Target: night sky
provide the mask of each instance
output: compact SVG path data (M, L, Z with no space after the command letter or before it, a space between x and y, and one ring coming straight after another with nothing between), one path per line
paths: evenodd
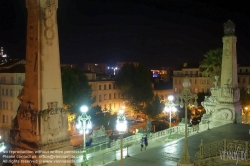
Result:
M61 63L75 63L82 65L86 62L94 62L112 64L119 61L138 61L150 67L159 68L163 66L170 67L175 67L185 62L201 62L206 51L222 47L223 23L230 19L236 24L237 47L238 63L242 65L246 64L250 64L250 21L248 13L249 2L245 3L237 4L238 1L231 3L225 0L212 0L208 1L194 0L59 0L58 17L60 53L61 55ZM25 6L25 0L0 0L0 46L3 46L6 54L11 57L15 57L25 59L26 21L27 10Z

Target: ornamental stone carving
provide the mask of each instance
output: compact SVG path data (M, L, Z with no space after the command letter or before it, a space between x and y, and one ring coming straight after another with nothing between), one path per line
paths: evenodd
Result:
M44 28L45 26L44 32L44 36L47 41L46 43L50 46L53 44L53 40L55 37L55 33L53 29L54 27L54 22L53 17L54 13L52 12L55 12L54 6L49 6L44 9Z
M218 110L218 113L216 117L215 116L215 120L219 120L232 121L233 119L233 114L232 110L231 110L227 108L223 109Z

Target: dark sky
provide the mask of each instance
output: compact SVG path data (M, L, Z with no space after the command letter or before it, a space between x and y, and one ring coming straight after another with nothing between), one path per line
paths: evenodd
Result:
M104 62L109 64L119 61L137 61L151 67L159 67L164 66L171 67L176 66L185 62L199 62L203 59L203 55L209 50L222 47L223 23L230 19L236 24L238 64L250 64L250 18L248 14L249 1L239 4L236 0L233 4L226 0L211 0L207 1L197 0L59 0L58 17L60 51L61 57L61 63L77 63L81 65L86 62ZM25 0L0 0L0 46L4 47L5 53L12 57L25 58L26 13Z

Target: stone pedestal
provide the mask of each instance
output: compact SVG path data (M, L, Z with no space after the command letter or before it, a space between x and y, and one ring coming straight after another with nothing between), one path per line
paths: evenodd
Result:
M184 164L178 163L178 166L194 166L194 163L188 164Z
M49 103L49 105L54 105L49 108L45 110L41 111L37 111L29 107L28 108L20 106L17 112L17 115L13 121L12 128L10 132L10 137L11 151L16 152L16 161L13 165L19 166L23 166L23 164L28 164L27 162L40 164L45 163L50 163L61 165L65 165L69 166L71 163L71 158L64 157L68 155L73 155L73 147L69 144L70 140L68 136L67 129L68 129L67 114L65 110L56 107L56 103Z

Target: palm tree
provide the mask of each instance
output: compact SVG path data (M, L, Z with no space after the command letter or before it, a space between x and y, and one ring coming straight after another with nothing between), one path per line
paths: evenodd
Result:
M202 71L202 76L209 77L213 82L214 80L214 76L220 76L221 74L222 55L222 49L220 48L212 50L209 51L204 55L205 59L201 62L199 67Z

